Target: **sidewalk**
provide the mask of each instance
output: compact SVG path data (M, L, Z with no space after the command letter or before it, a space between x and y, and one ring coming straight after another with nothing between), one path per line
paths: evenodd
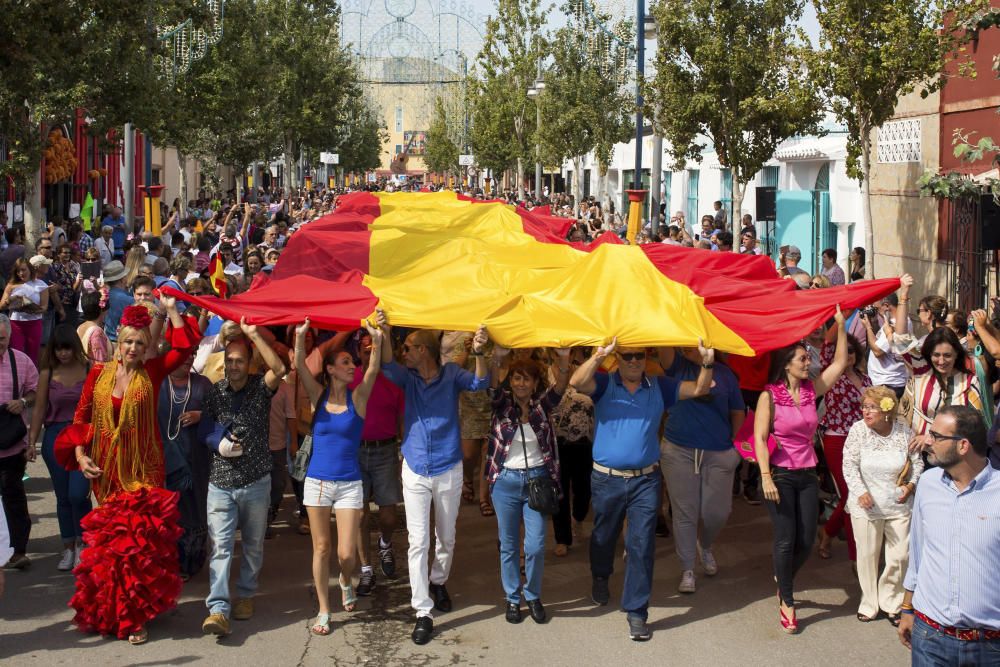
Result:
M361 599L354 614L335 613L330 637L312 637L307 630L316 608L311 592L311 541L288 526L292 498L286 498L275 539L265 542L265 560L254 619L233 623L233 634L221 640L201 635L200 625L206 614L207 568L186 584L178 608L149 624L150 643L140 647L79 632L71 625L72 575L55 570L60 548L53 496L44 463L29 464L28 502L34 518L30 548L33 565L25 572L6 572L6 592L0 603L0 664L7 666L77 663L97 666L210 664L214 667L233 665L506 665L713 665L743 667L791 663L837 667L909 664L909 656L886 620L862 625L855 618L859 590L842 542L835 542L833 560L810 559L797 585L801 634L789 637L780 630L770 570L770 526L764 510L734 498L734 513L714 551L722 572L712 579L698 574L698 593L686 597L675 592L680 572L670 539L659 539L650 622L655 635L642 645L628 640L625 618L615 605L621 590L621 562L611 581L612 604L597 608L591 603L586 538L572 548L566 559L553 557L550 529L543 600L552 620L541 627L528 618L515 627L504 622L494 519L481 517L477 505L463 505L459 522L455 567L448 585L455 611L435 617L435 637L428 646L414 646L409 637L413 623L406 573L405 531L396 533L395 546L400 579L390 583L380 576L375 596ZM334 578L330 592L340 610Z

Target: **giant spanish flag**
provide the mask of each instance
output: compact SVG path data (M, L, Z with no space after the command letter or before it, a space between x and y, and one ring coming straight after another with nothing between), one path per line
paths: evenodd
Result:
M769 258L655 244L630 247L609 233L586 245L563 240L568 220L495 202L472 201L450 192L431 193L357 193L342 197L336 211L305 226L293 235L269 280L257 280L249 291L227 300L179 295L231 319L269 325L296 323L308 316L317 326L335 329L355 328L381 306L393 325L469 331L484 323L496 341L511 347L601 345L616 335L620 344L693 346L701 339L716 349L749 355L777 348L800 339L832 316L838 303L845 310L871 303L898 288L898 279L875 280L821 290L797 291L793 282L779 278Z

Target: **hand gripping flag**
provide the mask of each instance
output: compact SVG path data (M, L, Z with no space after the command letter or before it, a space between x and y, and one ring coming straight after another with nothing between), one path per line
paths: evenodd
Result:
M256 280L251 290L227 300L176 294L231 319L269 325L301 322L307 315L316 326L334 329L353 329L382 306L393 325L467 331L485 323L495 341L511 347L597 345L606 343L614 335L623 346L695 346L701 338L708 347L751 356L797 341L832 317L838 304L845 310L873 303L899 287L898 279L871 280L829 289L798 291L792 281L779 278L770 258L654 244L630 247L608 232L588 245L563 240L565 220L499 203L474 201L450 192L431 193L357 193L341 197L338 210L296 231L269 279Z

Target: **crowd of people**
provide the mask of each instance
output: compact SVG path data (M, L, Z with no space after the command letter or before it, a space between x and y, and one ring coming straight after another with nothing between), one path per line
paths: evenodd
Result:
M233 621L251 618L266 545L290 488L295 531L310 536L317 611L310 632L331 634L330 563L335 543L341 606L348 612L377 586L376 574L396 578L396 506L404 503L414 643L425 644L434 637L433 615L452 611L448 582L457 546L456 520L463 501L497 521L499 582L506 622L547 621L543 595L548 524L553 524L555 558L565 556L584 535L583 522L593 516L588 543L592 602L609 605L612 577L624 533L624 577L619 597L631 640L648 641L656 537L672 532L681 571L678 592L695 594L697 562L706 577L724 569L712 551L738 495L765 507L773 527L773 568L778 624L790 635L799 631L794 580L813 554L831 559L837 536L844 535L860 588L859 623L885 617L913 649L915 664L953 664L948 656L975 656L971 664L1000 664L1000 597L988 582L1000 552L1000 487L997 407L1000 312L955 313L941 295L921 297L911 322L911 276L903 275L899 292L851 313L840 312L804 340L751 360L704 348L645 348L620 345L610 331L607 344L593 348L509 350L490 340L489 331L448 332L392 327L392 313L380 310L358 331L322 332L307 321L286 328L227 321L173 294L231 296L252 288L256 275L271 271L296 230L335 208L335 192L259 195L257 204L206 198L167 208L161 234L127 232L120 209L109 209L92 231L57 219L29 252L18 227L7 229L0 264L6 277L0 311L0 394L9 426L0 442L0 559L8 572L28 568L31 520L22 478L39 442L55 495L62 552L56 568L75 573L74 617L79 628L144 644L152 620L175 604L185 581L208 565L205 634L228 635ZM683 244L714 252L761 253L752 220L742 218L737 249L720 202L695 234L680 215L640 241ZM863 279L863 250L855 249L846 273L828 249L815 276L799 268L800 250L781 247L776 272L807 290ZM576 217L567 240L585 240L618 224L598 203L555 200L552 209ZM378 546L372 554L365 516L373 505L378 510ZM228 583L239 531L242 554L234 592Z

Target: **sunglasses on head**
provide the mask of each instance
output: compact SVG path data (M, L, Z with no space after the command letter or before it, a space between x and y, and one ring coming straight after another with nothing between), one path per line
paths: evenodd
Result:
M620 353L619 356L621 360L627 362L644 360L646 356L645 352L633 352L629 353Z

